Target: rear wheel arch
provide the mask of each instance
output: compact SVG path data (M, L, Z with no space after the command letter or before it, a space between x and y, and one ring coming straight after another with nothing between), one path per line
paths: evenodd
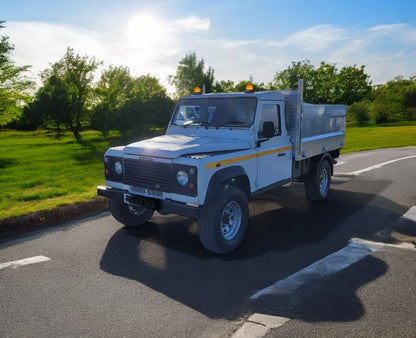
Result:
M306 195L310 200L314 201L318 201L325 200L328 196L330 188L331 182L331 177L333 174L333 159L329 153L325 153L324 155L315 158L312 167L311 171L306 178L305 183L305 191Z
M313 165L312 163L313 171L317 171L315 170L320 167L323 161L328 161L331 171L331 177L333 173L333 157L328 153L324 153L324 154L320 156L316 156L313 160Z

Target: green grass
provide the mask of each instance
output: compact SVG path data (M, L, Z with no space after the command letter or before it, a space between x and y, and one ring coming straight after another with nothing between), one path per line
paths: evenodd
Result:
M79 145L71 135L66 134L59 140L55 139L52 133L44 132L24 132L0 130L0 219L26 214L30 212L50 209L59 206L87 200L96 197L96 185L104 184L103 165L103 154L109 146L123 143L117 135L113 135L109 140L104 139L98 132L92 131L82 132L83 143ZM347 127L346 140L346 145L342 152L348 152L388 147L416 146L416 124L411 125L375 127Z
M59 140L55 139L52 134L45 132L34 132L0 131L0 142L1 146L0 161L0 219L28 213L34 211L50 209L58 206L86 200L96 197L96 185L104 183L103 168L103 153L110 146L110 142L116 142L115 137L105 141L98 132L87 131L83 133L83 140L82 144L77 143L71 135L65 135Z
M358 127L347 127L346 132L346 137L345 146L342 150L342 153L383 148L397 147L412 146L416 146L416 124L409 124L411 125L396 126L398 125L384 126Z

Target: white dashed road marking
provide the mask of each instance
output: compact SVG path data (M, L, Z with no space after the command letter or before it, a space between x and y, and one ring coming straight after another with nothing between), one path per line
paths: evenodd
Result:
M284 279L278 281L266 288L258 291L250 297L253 300L265 295L271 295L291 292L308 283L312 279L329 275L334 274L346 268L352 264L360 260L373 252L378 250L379 246L368 243L362 243L355 241L350 241L348 245L342 249L329 255L322 259L295 273Z
M283 317L261 314L255 313L248 319L238 331L233 334L232 338L248 338L246 337L255 338L260 338L266 335L268 331L274 328L281 326L286 322L291 319Z
M39 255L41 256L36 256L19 260L4 263L0 263L0 270L2 270L8 268L16 268L25 265L33 264L51 260L50 259L49 257L43 256Z
M416 155L410 155L412 156L408 156L392 160L374 165L363 169L351 172L343 173L336 173L336 175L352 175L356 176L369 171L380 168L386 165L400 161L412 158L416 158Z

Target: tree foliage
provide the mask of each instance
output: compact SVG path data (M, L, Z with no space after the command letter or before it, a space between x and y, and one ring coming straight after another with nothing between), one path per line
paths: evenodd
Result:
M220 93L235 92L235 84L233 81L229 80L225 81L226 80L222 80L220 81L216 81L213 87L213 92Z
M365 99L371 92L371 82L368 75L364 72L365 66L358 68L354 65L353 67L344 67L339 71L335 65L322 61L318 69L311 65L309 60L305 60L301 62L294 62L286 69L276 74L272 86L276 89L284 89L297 88L297 82L300 78L304 79L304 98L306 102L314 103L351 104Z
M70 96L63 79L53 73L49 78L45 80L44 85L37 91L33 100L24 108L23 115L20 122L24 129L35 129L40 126L54 129L56 132L56 137L60 138L61 128L65 123L66 117L68 113L71 102Z
M34 87L34 83L26 74L30 66L15 66L14 62L11 60L10 53L15 47L9 42L9 37L5 36L1 36L0 43L0 126L3 126L12 120L19 118L24 105L30 98L30 92ZM4 21L0 21L0 29L5 28Z
M213 92L219 93L234 92L244 92L246 89L246 85L249 83L253 85L254 91L261 91L270 90L270 88L263 83L256 83L252 81L244 80L243 80L236 84L232 81L224 81L216 82L215 83L213 87Z
M177 68L176 75L169 75L169 81L171 85L175 86L177 98L186 95L191 94L195 86L205 86L206 93L212 92L213 88L214 80L214 70L209 66L207 71L204 71L205 63L203 59L198 60L196 54L197 53L190 53L180 60Z
M92 118L92 126L96 129L102 131L105 136L111 130L119 130L123 135L127 135L132 132L138 135L144 134L152 127L166 126L173 106L173 100L169 98L164 87L160 85L159 81L155 78L149 75L143 76L136 78L131 76L128 68L124 67L111 67L102 73L101 78L96 87L97 101Z
M352 116L358 124L360 127L370 120L369 111L368 109L369 103L368 101L361 101L359 102L355 102L349 106L348 107L347 114L348 116L352 115Z
M134 84L134 80L131 76L128 67L116 67L110 66L110 68L102 72L100 80L95 89L96 101L91 120L93 128L99 130L106 136L110 130L118 128L114 125L120 123L122 109L131 98L132 96Z
M394 80L390 81L385 84L374 89L372 96L372 101L369 107L370 114L376 123L396 122L406 120L412 120L416 119L415 109L416 111L416 78L404 79L401 77L396 77Z
M89 114L92 101L92 84L94 76L94 72L101 63L87 56L81 56L75 53L73 49L68 47L66 52L62 59L55 63L41 74L44 86L40 88L36 94L35 99L26 111L26 117L33 116L40 113L43 122L53 122L58 129L61 124L72 133L78 142L81 140L81 132L82 123L89 122Z
M296 62L292 61L292 65L276 74L272 83L272 88L278 90L293 89L297 88L298 84L298 79L304 79L304 89L308 94L312 89L312 77L313 79L315 69L313 65L311 65L309 60L305 60Z

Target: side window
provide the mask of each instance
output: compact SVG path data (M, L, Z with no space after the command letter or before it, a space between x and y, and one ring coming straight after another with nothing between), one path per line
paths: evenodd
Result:
M270 121L274 123L275 131L275 136L281 135L281 131L280 110L280 105L276 104L263 104L261 108L260 118L259 125L258 133L258 137L263 137L263 123L267 121Z

